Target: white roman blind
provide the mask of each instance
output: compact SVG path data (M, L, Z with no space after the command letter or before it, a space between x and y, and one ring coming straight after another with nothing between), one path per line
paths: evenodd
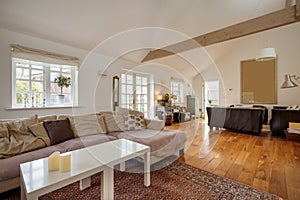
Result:
M23 59L36 61L41 62L57 64L66 65L78 66L79 67L80 62L79 58L50 52L42 50L32 48L23 46L16 44L11 44L11 51L12 57L22 58Z

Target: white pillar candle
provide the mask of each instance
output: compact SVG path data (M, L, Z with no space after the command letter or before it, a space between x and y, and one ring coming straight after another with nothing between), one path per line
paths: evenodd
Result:
M60 157L60 171L62 172L66 172L70 171L71 167L70 168L71 164L71 153L63 153L65 154L61 154Z
M52 153L48 158L48 171L55 171L59 170L59 164L60 156L60 152L56 151Z

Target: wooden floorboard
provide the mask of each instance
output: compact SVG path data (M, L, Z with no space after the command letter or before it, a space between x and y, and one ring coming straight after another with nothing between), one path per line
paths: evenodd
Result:
M292 200L296 200L300 199L300 142L289 141L282 137L278 136L274 136L268 131L264 131L258 136L247 134L230 132L225 130L210 130L206 123L200 119L196 119L188 122L180 123L172 123L174 124L165 128L166 129L181 130L187 133L188 139L187 145L185 149L185 154L178 160L190 165L210 172L254 187L261 190L275 194L285 199Z

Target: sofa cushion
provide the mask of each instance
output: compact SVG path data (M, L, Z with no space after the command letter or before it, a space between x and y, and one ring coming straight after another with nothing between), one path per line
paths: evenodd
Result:
M135 116L133 115L127 114L129 115L125 116L124 122L125 120L125 129L128 130L135 130L136 128Z
M97 114L97 116L98 122L102 131L102 132L99 133L107 133L107 129L106 128L104 116L102 115Z
M146 128L149 129L157 130L161 130L164 129L165 125L165 121L164 120L156 119L145 119Z
M38 122L38 117L39 116L35 115L29 118L27 118L15 120L8 122L8 128L12 130L29 131L30 131L29 126L34 125L32 124L37 124Z
M124 117L125 125L125 130L139 130L143 128L144 128L144 117L141 115L136 116L136 115L129 114Z
M0 139L3 138L8 138L9 136L8 128L7 127L7 123L5 122L0 122Z
M74 138L74 134L71 128L70 124L69 119L64 119L60 120L48 121L44 122L44 126L49 136L51 144L52 145L63 142L70 139Z
M50 121L57 120L57 115L48 115L50 116L46 116L38 117L38 122Z
M83 115L76 115L74 116L62 115L57 118L61 119L65 119L68 118L70 122L70 124L75 136L78 137L79 137L92 134L101 133L106 133L106 129L103 117L97 116L97 114L87 114Z
M125 128L125 122L123 116L113 112L102 112L98 114L103 115L105 123L107 132L123 131Z
M34 136L31 132L23 131L16 129L9 129L8 127L9 133L9 137L2 137L0 140L0 159L11 157L26 152L38 149L46 146L44 142L40 139Z
M46 146L50 146L51 144L49 136L44 126L43 122L40 122L40 123L32 125L29 127L31 131L36 137L40 138L45 142Z
M125 116L129 114L137 116L143 116L144 118L144 113L139 111L133 110L127 108L117 107L116 109L116 113L120 115Z

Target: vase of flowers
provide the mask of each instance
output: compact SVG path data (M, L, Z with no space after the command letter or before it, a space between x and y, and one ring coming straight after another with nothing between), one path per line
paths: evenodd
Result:
M63 94L63 87L64 87L68 88L71 84L71 79L70 77L66 77L66 76L61 75L57 77L54 80L54 81L58 86L59 88L60 86L61 92L58 96L59 102L61 104L65 103L64 102L64 98L65 96Z

